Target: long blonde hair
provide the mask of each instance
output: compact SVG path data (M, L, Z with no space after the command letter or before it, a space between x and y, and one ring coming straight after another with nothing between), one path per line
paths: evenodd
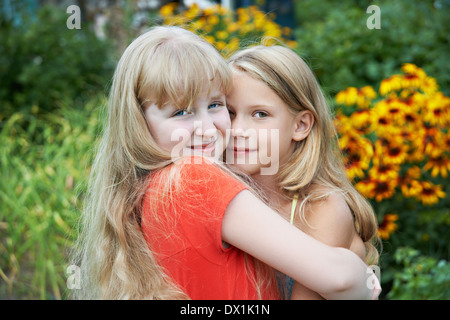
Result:
M368 201L358 193L347 177L337 142L337 135L332 121L331 112L320 87L312 71L302 59L292 50L278 45L269 47L260 45L243 50L237 53L228 60L230 66L246 73L255 79L262 81L277 94L290 109L294 115L303 110L308 110L314 115L314 126L306 139L296 142L294 150L287 162L281 166L278 175L280 191L289 197L299 194L301 200L300 207L300 216L304 218L305 214L305 208L314 201L318 201L324 198L323 189L338 191L344 197L354 216L355 224L359 234L366 246L366 263L375 264L378 260L378 252L375 245L378 241L377 222L372 208Z
M231 73L227 64L214 48L195 34L177 27L155 27L135 39L124 52L116 68L108 102L108 116L91 171L87 195L81 220L81 228L73 263L81 267L81 289L74 292L75 296L82 299L180 299L189 298L166 275L157 263L144 238L140 224L142 201L148 185L148 178L151 173L172 163L170 155L159 148L150 134L146 122L142 105L146 102L151 101L162 107L168 101L184 106L192 105L204 88L214 82L226 93L231 83Z

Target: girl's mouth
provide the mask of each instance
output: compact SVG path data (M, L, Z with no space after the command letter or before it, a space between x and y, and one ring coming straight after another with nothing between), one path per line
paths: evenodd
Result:
M233 151L234 153L234 155L239 156L248 154L256 151L256 149L244 148L234 147Z
M214 140L207 143L205 143L198 145L193 145L189 146L190 149L194 151L199 151L203 153L210 153L214 152L215 148L216 140Z

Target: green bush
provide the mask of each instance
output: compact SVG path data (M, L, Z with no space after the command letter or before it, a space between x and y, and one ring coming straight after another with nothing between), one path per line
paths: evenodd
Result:
M333 95L346 87L362 87L368 85L375 86L378 81L395 73L403 63L409 62L421 67L436 78L444 94L450 95L450 79L448 18L448 3L443 1L429 2L414 1L414 5L405 0L382 0L371 3L365 1L349 0L336 2L328 0L322 1L305 0L296 3L296 16L299 26L295 31L299 54L307 59L327 92ZM381 11L381 29L367 29L366 22L371 15L365 11L370 4L377 4Z
M2 41L0 48L0 103L2 107L0 115L0 121L17 111L28 112L33 107L45 112L60 108L61 101L71 101L80 100L87 94L100 91L105 91L105 86L112 75L114 64L111 57L109 44L96 38L95 34L91 31L87 23L83 23L81 29L68 29L66 23L69 16L64 7L44 6L34 16L30 16L22 9L20 5L16 5L16 10L13 16L8 16L0 9L0 37ZM20 23L16 18L21 16ZM74 103L72 107L78 105Z
M400 271L394 274L394 278L393 285L387 297L391 299L407 300L422 300L426 299L431 300L450 300L450 265L447 261L434 259L435 258L420 255L420 251L406 247L397 249L395 256L397 263L401 263L404 268Z

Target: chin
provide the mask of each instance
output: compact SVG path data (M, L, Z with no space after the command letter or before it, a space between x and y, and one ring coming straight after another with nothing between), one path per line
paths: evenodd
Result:
M249 175L260 174L261 168L261 166L257 164L241 164L233 163L235 164L230 164L230 166L236 169L237 169L244 174Z

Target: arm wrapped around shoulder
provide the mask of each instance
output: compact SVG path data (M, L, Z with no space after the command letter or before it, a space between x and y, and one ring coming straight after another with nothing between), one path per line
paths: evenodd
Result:
M246 252L278 270L286 274L327 299L372 299L374 295L374 285L368 285L373 279L373 274L368 274L368 266L355 254L349 250L341 248L330 247L309 236L285 220L254 196L251 192L244 190L237 194L227 207L222 225L222 239Z

